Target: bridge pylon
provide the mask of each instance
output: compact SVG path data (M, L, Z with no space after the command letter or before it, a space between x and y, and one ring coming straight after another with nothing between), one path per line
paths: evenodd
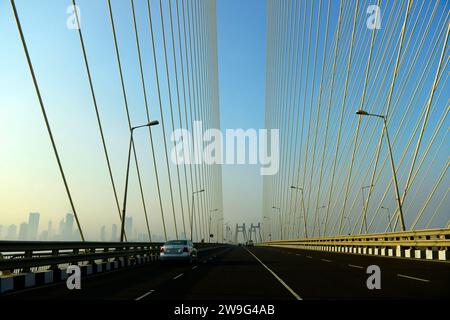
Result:
M256 225L255 225L252 223L249 230L249 240L253 240L257 241L259 237L259 242L262 242L261 229L261 223L259 223ZM254 233L254 237L253 239L253 235Z
M235 241L233 242L238 243L238 239L239 233L242 233L243 235L244 241L246 244L248 240L247 237L247 233L245 225L245 223L244 222L241 226L238 224L236 224L235 239L234 239Z

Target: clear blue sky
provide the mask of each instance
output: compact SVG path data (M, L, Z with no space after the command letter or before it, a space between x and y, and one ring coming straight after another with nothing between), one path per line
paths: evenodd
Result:
M39 6L18 0L16 4L54 134L82 224L89 235L97 235L102 224L119 223L114 202L85 71L77 32L66 29L67 9L71 1L47 0L39 2ZM41 212L41 228L51 219L55 225L71 210L60 177L33 87L9 1L0 0L0 28L2 36L0 42L0 139L2 148L0 162L0 208L1 224L19 224L27 219L28 211ZM265 0L218 0L217 5L221 123L222 128L262 128L264 119L265 59ZM106 1L79 0L82 28L113 171L120 199L122 195L128 138L126 118L122 98ZM260 220L261 191L262 185L258 167L225 167L223 171L225 213L225 222L255 222ZM133 125L145 123L146 119L139 76L139 68L132 24L130 1L114 0L112 2ZM151 225L157 234L161 234L161 224L147 135L143 133L136 136ZM145 1L135 1L142 53L152 114L159 118ZM129 213L141 228L144 222L136 177L132 174L130 184ZM169 218L171 213L162 144L158 143L156 155L160 170L165 213ZM158 58L162 62L161 36L158 1L152 1ZM161 141L161 129L155 129L155 141ZM166 114L166 131L170 132L169 114ZM165 81L164 70L160 64L161 84ZM167 105L167 92L163 87L163 104ZM172 166L172 180L176 172ZM175 201L178 197L176 187Z
M83 226L90 237L97 236L101 226L119 222L107 171L77 32L66 28L68 0L42 0L37 3L25 0L16 0L17 7L55 137ZM42 227L49 220L57 224L70 209L44 124L21 44L9 1L0 0L0 225L17 224L25 220L29 211L39 211L42 216ZM265 0L217 0L217 28L221 125L222 130L237 128L263 128L265 113L267 4ZM123 192L128 132L106 0L79 0L83 32L112 167L120 199ZM262 181L258 166L223 166L223 194L225 222L236 223L262 221ZM132 121L136 125L146 123L146 118L129 0L112 0ZM380 76L375 82L374 73L385 49L388 57L395 55L405 2L389 2L382 6L384 23L378 38L394 33L393 43L385 48L385 42L376 44L374 50L378 58L374 61L367 104L374 103L377 92L386 98L393 65L382 64ZM360 1L357 38L361 40L354 49L358 54L352 65L348 106L345 113L344 141L350 141L355 129L354 110L359 100L364 68L356 68L366 63L371 32L365 27L366 15L365 9L372 1ZM161 222L148 136L141 131L136 138L151 226L155 234L161 235ZM152 118L160 119L145 1L135 0L139 34ZM353 16L352 3L346 1L342 38L331 119L330 137L336 136ZM419 21L399 74L399 79L405 79L427 20L435 6L427 2L414 1L406 34L409 38L415 21ZM437 57L430 66L410 114L413 121L401 128L401 137L394 147L394 156L397 162L429 94L437 62ZM418 194L416 201L422 204L448 159L448 145L444 128L438 134L434 148L442 141L444 146L439 153L423 184L415 183L412 194ZM428 50L434 43L434 37L448 21L449 2L440 0L427 38L410 78L412 84L417 80ZM448 104L448 64L436 93L442 92L435 101L419 156L423 155L424 149ZM154 130L157 164L160 169L165 213L171 229L171 213L162 142L161 127ZM143 231L144 220L136 176L132 174L130 184L129 211L139 231ZM393 97L400 107L391 120L392 135L399 126L403 109L415 88L408 83L402 95L395 91ZM158 0L152 0L157 56L158 61L163 61ZM338 11L338 1L332 1L328 57L325 71L328 81L330 73L331 40L334 35ZM449 176L447 172L430 206L434 210L449 186ZM321 61L324 41L321 37L318 46L318 61L313 100L317 100ZM332 138L326 156L324 185L328 183L335 142ZM160 77L164 107L168 105L165 71L160 63ZM390 168L386 165L376 199L380 198L390 178ZM318 1L313 1L313 26L310 50L313 56ZM305 102L310 105L313 59L311 59L309 76L297 74L310 84ZM354 184L351 202L360 201L359 185ZM328 1L324 0L320 30L322 36L325 27L323 23ZM322 107L319 135L323 132L326 108ZM164 111L167 138L170 132L169 113ZM403 178L409 167L408 160L398 169ZM387 71L389 80L381 87L380 79ZM440 214L438 225L449 219L448 214ZM342 190L346 175L339 179L337 190ZM339 153L348 154L350 144L345 144ZM309 19L310 5L300 11ZM395 200L390 196L386 204L395 208ZM384 101L373 108L380 112L385 106ZM368 165L368 159L358 159L365 169ZM443 41L442 34L438 42L438 57ZM329 88L325 85L323 101L328 97ZM166 23L167 19L167 1L163 1ZM441 210L448 211L448 197ZM373 128L372 124L363 139L369 139L369 132ZM362 209L354 205L354 216ZM173 86L173 68L171 64L170 75ZM397 17L387 21L390 12ZM178 200L178 191L174 188L174 198ZM318 151L324 142L319 138ZM171 166L172 180L176 170ZM424 164L420 175L428 168ZM443 126L448 128L448 117ZM348 163L338 162L346 168ZM427 190L420 193L419 186ZM435 148L429 153L434 156Z

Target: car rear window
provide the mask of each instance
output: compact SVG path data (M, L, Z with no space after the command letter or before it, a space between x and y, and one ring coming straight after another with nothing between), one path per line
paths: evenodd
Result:
M185 240L175 240L173 241L169 241L164 244L166 245L186 245L189 243Z

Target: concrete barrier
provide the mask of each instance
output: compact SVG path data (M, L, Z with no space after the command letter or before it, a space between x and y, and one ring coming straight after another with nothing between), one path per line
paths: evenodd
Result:
M13 275L8 275L6 276L1 276L0 279L0 294L10 291L11 291L15 288L14 287Z
M95 273L99 273L103 272L104 267L104 263L103 262L101 263L95 263L94 265Z
M42 285L46 284L53 283L54 276L54 272L52 270L48 270L46 271L40 271L35 273L35 279L36 285Z
M405 249L404 253L406 258L413 258L414 252L412 248L407 248L409 249Z
M438 255L438 259L440 260L447 261L445 260L450 260L450 253L449 251L445 249L441 249L440 251L439 249Z
M414 258L418 259L422 259L423 257L423 250L417 249L415 250L414 251Z
M435 251L431 249L427 249L426 252L426 259L429 260L433 260L437 258L437 251Z

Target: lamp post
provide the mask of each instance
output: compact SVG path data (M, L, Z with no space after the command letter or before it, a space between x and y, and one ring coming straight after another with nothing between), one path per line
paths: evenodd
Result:
M362 208L363 212L363 219L361 227L360 233L362 233L362 227L364 224L365 228L367 234L368 231L367 224L366 212L367 212L365 207L364 190L370 188L374 186L372 185L368 186L365 186L361 188L362 192L362 196L363 204Z
M343 217L345 221L346 220L348 223L349 231L351 227L350 223L350 221L349 217L345 216ZM344 220L344 229L346 224L346 223ZM347 234L350 235L350 233Z
M391 220L390 209L386 207L382 206L381 209L383 209L387 211L388 213L388 218L390 231L393 232L392 226L391 224Z
M144 125L133 127L131 128L130 137L129 149L128 154L128 158L126 174L125 189L123 204L122 212L121 231L120 241L123 242L124 240L125 232L125 228L126 206L127 201L128 185L129 177L130 163L132 146L134 141L133 139L134 131L137 129L147 127L155 126L159 124L159 121L153 121Z
M271 225L271 221L270 217L264 216L263 215L263 219L267 219L269 221L268 228L269 226L268 240L271 241L271 231L272 227Z
M216 243L219 243L219 232L220 222L224 220L223 216L222 218L218 219L217 222L217 230ZM223 226L222 229L223 231Z
M402 231L406 231L406 228L404 220L403 212L401 200L399 192L398 184L395 167L390 140L387 127L386 117L382 115L373 114L369 113L364 110L359 110L355 113L360 116L370 116L379 118L383 120L384 128L386 135L389 152L390 159L393 178L394 179L395 191L395 196L397 200L399 212L400 221L402 229Z
M209 241L208 241L210 244L211 236L211 227L212 215L213 213L218 211L218 209L214 209L209 211L209 218L208 235ZM217 236L218 238L218 235Z
M201 193L205 191L206 190L202 189L194 192L192 192L192 204L190 220L191 232L191 241L193 241L193 219L195 203L194 200L194 195Z
M280 230L280 240L284 239L283 238L282 230L281 215L281 208L274 206L271 208L279 211L278 214Z
M296 186L291 186L291 189L298 190L302 191L301 192L302 198L302 208L303 212L304 222L305 238L308 238L307 229L307 221L305 208L304 203L304 189ZM314 230L313 231L314 233Z
M320 236L320 231L321 227L324 223L324 221L323 221L318 225L319 231L319 238ZM322 208L323 209L328 207L324 205L318 208L317 209L319 212ZM319 216L319 222L320 220L320 214Z

